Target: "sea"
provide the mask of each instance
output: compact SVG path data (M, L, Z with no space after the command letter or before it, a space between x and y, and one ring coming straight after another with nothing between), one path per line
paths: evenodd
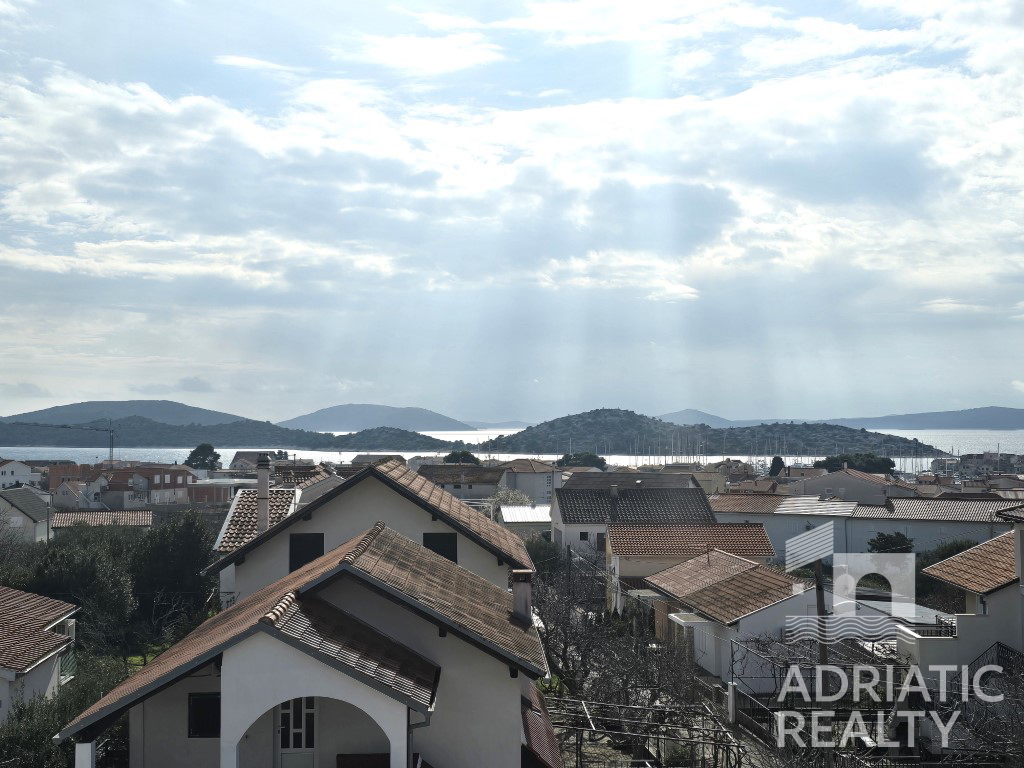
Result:
M999 450L1005 453L1024 454L1024 430L880 430L873 431L917 440L955 455ZM19 460L40 459L61 459L83 464L94 464L108 457L104 448L0 447L0 457ZM733 455L727 457L718 455L645 454L604 456L609 464L638 466L645 464L660 464L676 461L699 461L706 463L731 458L764 462L772 457ZM173 448L115 448L115 459L160 463L183 463L191 449ZM430 436L450 441L461 440L471 446L501 435L514 434L518 429L495 430L424 432ZM334 462L349 462L358 452L296 450L289 452L289 457ZM898 470L906 472L917 472L930 468L931 460L908 456L895 458ZM484 454L480 457L505 461L517 458L534 458L551 461L560 458L560 454ZM217 450L226 464L237 450L259 450L267 446L248 446L228 447L216 446ZM395 450L372 452L381 454L399 453L408 458L416 455L439 456L445 452ZM804 456L784 457L788 464L807 463L822 457Z

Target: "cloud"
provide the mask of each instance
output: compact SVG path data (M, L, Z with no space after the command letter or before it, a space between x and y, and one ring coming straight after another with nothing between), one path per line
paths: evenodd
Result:
M52 393L48 390L34 383L23 381L11 383L0 382L0 395L13 398L32 398L53 397Z
M296 73L306 71L302 68L287 66L257 58L245 56L231 55L219 55L214 58L214 62L220 65L255 71L264 71L274 73Z
M1013 380L1011 383L1012 387L1018 391L1024 393L1024 381L1018 380Z
M215 392L213 385L206 380L195 376L189 376L178 379L174 384L152 384L132 385L131 389L136 392L149 395L165 395L178 392L201 393Z
M928 300L922 303L921 307L923 311L931 313L944 314L975 313L988 311L988 308L977 304L973 304L946 297Z
M431 77L448 74L504 60L505 56L501 47L479 32L457 32L439 36L409 35L365 35L355 39L351 46L335 49L334 54L340 59L366 62L395 70L412 77Z

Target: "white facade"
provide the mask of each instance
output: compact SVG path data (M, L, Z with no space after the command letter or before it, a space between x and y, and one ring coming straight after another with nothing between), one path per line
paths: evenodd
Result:
M242 599L266 585L286 576L289 571L289 535L304 533L324 533L324 552L329 551L371 528L377 521L384 521L388 527L413 540L422 543L424 533L454 533L453 529L440 519L435 519L422 507L396 492L374 477L368 477L312 512L309 520L303 519L304 511L295 512L300 518L254 549L245 553L244 561L233 565L233 575L221 571L221 593L235 593L235 599ZM498 586L507 587L509 566L507 562L499 562L498 556L460 533L456 533L458 564Z
M557 468L547 472L523 472L507 470L504 474L499 484L505 487L516 489L526 494L535 504L551 504L556 489L562 487L563 481L563 471Z
M61 685L60 670L60 663L63 656L63 652L49 656L24 673L19 673L0 666L0 724L6 719L15 701L27 701L38 696L49 696L56 692Z
M31 467L19 461L10 460L0 463L0 490L21 485L25 485L38 486L41 480L41 474L33 471Z
M460 768L520 768L522 740L520 706L523 685L531 683L525 676L511 677L508 663L450 633L441 638L436 625L349 578L333 582L317 595L403 643L441 668L436 698L428 724L409 730L409 722L423 722L424 718L385 693L267 634L256 632L224 650L221 668L211 663L130 709L131 768L174 768L178 766L234 768L281 768L276 707L290 699L315 697L316 740L308 768L333 768L338 754L390 753L391 768L406 768L408 749L421 754L432 764ZM188 694L220 691L221 725L220 738L188 738Z

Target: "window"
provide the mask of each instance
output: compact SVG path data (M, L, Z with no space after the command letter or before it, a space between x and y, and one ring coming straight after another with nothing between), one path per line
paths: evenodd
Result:
M221 729L220 692L211 692L209 693L190 693L188 701L188 738L219 738Z
M606 534L602 532L597 532L597 539L595 549L599 552L604 553L605 549L605 544Z
M457 533L423 533L423 546L428 549L448 559L453 562L457 563Z
M586 531L581 531L579 535L579 540L582 541L588 541L589 539L589 533Z
M324 554L324 533L297 533L289 535L289 572L294 571L306 564L318 558Z

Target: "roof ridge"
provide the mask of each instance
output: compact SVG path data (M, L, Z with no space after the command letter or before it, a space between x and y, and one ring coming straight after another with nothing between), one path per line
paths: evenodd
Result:
M293 591L288 591L263 617L259 618L259 622L272 625L275 625L283 616L295 603L297 599L297 594Z
M361 539L355 546L345 554L341 561L344 563L353 563L363 554L364 554L374 540L386 527L385 521L378 521Z

